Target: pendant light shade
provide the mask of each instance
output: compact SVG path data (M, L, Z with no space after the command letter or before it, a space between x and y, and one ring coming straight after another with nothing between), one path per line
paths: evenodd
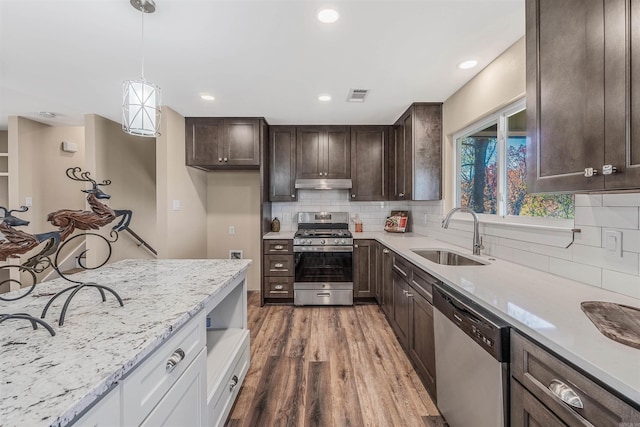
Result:
M158 136L161 116L161 89L157 86L142 79L140 80L129 80L124 82L123 87L123 110L122 125L124 132L134 135L150 137Z
M153 13L156 8L153 0L130 0L131 5L142 13L142 39L141 43L142 51L142 77L138 80L130 80L124 81L123 86L122 127L123 131L133 135L149 137L154 137L159 136L159 131L161 115L161 89L157 86L146 81L144 77L144 15L147 13Z

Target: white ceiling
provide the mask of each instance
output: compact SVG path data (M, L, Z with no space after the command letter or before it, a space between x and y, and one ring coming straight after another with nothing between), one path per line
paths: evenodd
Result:
M355 124L392 123L413 101L444 101L499 54L524 35L524 0L377 0L281 1L269 0L156 0L157 12L144 16L145 78L162 88L162 103L185 116L264 116L270 124ZM121 122L122 81L141 77L141 14L126 0L0 0L0 129L7 129L7 116L18 115L54 125L83 125L83 114L94 113ZM314 15L323 6L334 6L341 15L336 24L319 24ZM364 105L345 102L349 88L371 89ZM470 70L458 70L455 65L466 58L477 58L479 66ZM57 119L45 120L36 114L42 110L57 113ZM316 98L321 92L333 95L330 103L320 103ZM200 99L202 92L216 96L211 103Z

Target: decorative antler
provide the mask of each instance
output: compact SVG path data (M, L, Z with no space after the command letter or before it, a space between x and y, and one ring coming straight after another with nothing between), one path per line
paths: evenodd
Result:
M90 176L90 172L86 171L87 172L82 172L80 167L71 167L66 170L66 175L71 179L77 181L86 182L90 182L95 185L96 183Z
M11 215L11 213L16 212L24 212L28 211L29 208L26 206L21 206L20 209L8 210L8 211L4 208L1 209L5 209L5 216Z

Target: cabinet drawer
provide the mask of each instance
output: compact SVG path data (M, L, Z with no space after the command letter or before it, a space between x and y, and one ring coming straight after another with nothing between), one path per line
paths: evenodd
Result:
M588 425L617 427L625 423L640 423L640 413L550 353L512 330L511 337L511 346L512 375L528 390L566 424L571 425ZM577 408L563 401L550 389L555 389L557 393L564 391L563 395L568 396L574 393L575 397L574 404L578 404L578 398L584 408Z
M420 269L416 267L412 267L412 272L411 279L410 283L414 289L418 292L431 303L433 303L432 290L433 285L438 283L438 280L429 274Z
M275 240L267 239L263 241L264 255L279 254L292 254L292 248L293 244L292 240Z
M526 390L515 380L511 378L511 407L510 414L512 427L538 426L551 427L563 427L567 425L562 423L556 416L530 393Z
M122 425L121 416L121 407L120 403L121 399L121 384L119 384L110 391L107 395L103 397L80 418L77 422L73 423L73 427L118 427Z
M293 268L294 263L293 259L293 255L264 255L264 276L293 276L294 271Z
M223 425L240 390L249 367L250 361L250 357L249 334L247 332L245 338L240 347L241 347L234 357L229 369L223 373L221 380L210 397L208 405L208 425L213 426L219 426Z
M139 425L173 385L205 346L206 340L205 335L206 331L205 326L206 320L205 311L201 311L164 343L134 370L131 375L124 379L122 388L123 398L123 415L128 424ZM170 359L177 362L171 370L169 362Z
M399 273L404 279L408 281L411 271L411 267L410 263L400 256L393 254L393 269Z
M265 298L293 298L293 277L265 277L265 287L266 291Z

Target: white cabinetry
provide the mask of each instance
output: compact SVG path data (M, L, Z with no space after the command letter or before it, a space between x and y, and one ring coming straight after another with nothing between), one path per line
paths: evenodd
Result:
M244 274L208 300L204 308L137 366L114 388L79 419L74 425L83 427L176 426L223 426L232 407L249 367L249 332L247 328L247 289Z

